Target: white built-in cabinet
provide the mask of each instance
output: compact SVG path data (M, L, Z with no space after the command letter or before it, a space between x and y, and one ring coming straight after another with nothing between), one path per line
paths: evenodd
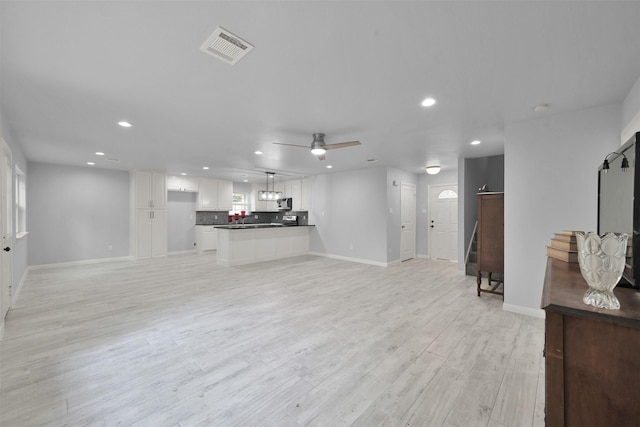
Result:
M130 176L130 195L131 201L130 224L130 254L135 259L140 259L164 257L167 253L167 217L166 213L167 195L167 183L165 174L156 172L140 171L131 171Z
M233 199L233 183L229 181L214 179L207 179L203 178L199 180L198 187L197 210L200 211L228 211L232 209Z
M294 180L275 183L273 189L282 192L284 198L292 198L293 202L292 211L309 211L309 184L307 178L299 180ZM259 191L267 190L265 185L253 184L253 193L255 197L255 211L278 211L278 204L274 201L262 201L258 199Z
M208 225L196 225L196 248L198 252L213 250L217 250L217 237L218 235L217 230L214 226Z
M167 176L167 190L172 191L198 192L198 181L199 179L185 176Z

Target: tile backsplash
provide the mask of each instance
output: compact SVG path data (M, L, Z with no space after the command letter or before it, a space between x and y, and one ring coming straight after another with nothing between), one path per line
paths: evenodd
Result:
M246 224L259 223L277 223L282 222L283 215L298 215L298 225L309 225L307 211L290 211L274 212L252 212L246 216L244 223ZM223 225L228 224L228 211L196 211L196 225Z

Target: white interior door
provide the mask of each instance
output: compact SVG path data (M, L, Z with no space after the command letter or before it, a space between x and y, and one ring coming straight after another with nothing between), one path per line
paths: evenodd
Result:
M416 217L415 213L416 197L416 188L414 184L401 183L401 262L415 257L415 225Z
M457 185L438 185L429 187L429 210L430 214L429 227L430 257L436 259L457 260L458 210L458 200Z
M11 305L11 300L13 276L12 267L13 244L14 240L13 229L13 172L12 153L4 140L0 140L0 211L1 219L2 247L0 263L0 278L2 291L0 304L1 310L1 318L4 319Z

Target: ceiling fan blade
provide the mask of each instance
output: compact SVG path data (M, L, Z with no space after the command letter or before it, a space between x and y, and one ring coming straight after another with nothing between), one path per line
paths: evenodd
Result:
M299 147L309 149L309 146L307 145L301 145L291 144L283 143L273 142L273 144L280 145L288 146Z
M327 150L331 149L344 148L348 147L361 145L361 141L349 141L347 142L337 143L331 144L327 144L323 147Z

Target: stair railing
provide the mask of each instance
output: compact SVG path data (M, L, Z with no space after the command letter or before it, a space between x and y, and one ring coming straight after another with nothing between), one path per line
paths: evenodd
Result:
M466 266L468 263L468 261L470 254L473 242L477 231L478 221L476 221L474 227L471 237L466 254L465 259L464 265Z

